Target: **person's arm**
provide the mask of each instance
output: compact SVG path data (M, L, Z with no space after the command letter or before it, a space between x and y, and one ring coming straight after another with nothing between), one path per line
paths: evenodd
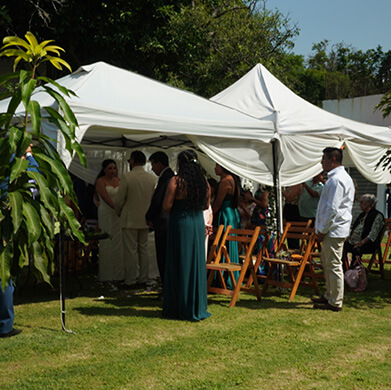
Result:
M122 209L126 199L127 190L127 186L128 186L127 182L124 177L120 182L120 183L117 194L115 200L114 208L116 212L116 213L119 217Z
M375 218L372 225L371 229L367 237L364 238L360 241L356 243L353 247L359 247L369 242L375 242L382 229L384 225L384 222L381 214L378 214Z
M289 187L288 190L282 192L287 202L290 203L293 201L301 194L302 190L302 186L301 184L297 184Z
M222 204L226 195L227 195L228 191L231 186L229 180L225 179L223 179L220 183L218 188L218 192L216 196L215 200L213 204L213 214L216 214L221 207Z
M96 191L101 198L112 208L114 209L114 203L107 193L105 184L103 181L103 180L98 179L96 183Z
M336 182L330 182L327 190L329 195L327 195L327 202L324 202L322 206L323 206L321 221L322 222L318 221L317 232L318 237L321 241L331 228L337 214L338 214L340 205L343 198L343 189L340 183Z
M170 181L168 185L163 203L163 210L169 213L171 209L175 198L177 187L177 177L175 176L170 179Z
M305 189L309 194L312 198L319 198L321 190L319 191L317 191L308 186L307 183L303 183L303 189Z

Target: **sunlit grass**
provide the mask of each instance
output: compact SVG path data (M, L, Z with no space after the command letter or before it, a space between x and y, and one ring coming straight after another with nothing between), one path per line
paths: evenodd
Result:
M235 308L228 309L229 298L216 295L209 295L209 311L213 314L210 318L199 323L166 320L161 317L161 304L155 293L120 291L114 291L99 285L92 276L81 278L82 287L81 291L73 277L69 277L69 295L74 296L66 300L66 327L74 331L75 335L61 331L60 306L57 292L46 287L29 284L15 300L15 326L23 330L21 335L0 341L0 389L9 389L297 389L389 389L391 381L391 273L388 265L385 281L377 275L370 275L368 291L361 293L346 292L344 310L340 313L313 310L309 298L313 293L310 289L300 288L293 302L288 302L288 292L270 288L261 303L253 295L241 294Z

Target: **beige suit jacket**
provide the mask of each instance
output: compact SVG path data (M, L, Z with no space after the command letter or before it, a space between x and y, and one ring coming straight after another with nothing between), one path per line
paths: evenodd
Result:
M145 215L149 207L156 183L156 177L150 173L146 172L142 166L136 166L121 179L117 195L115 201L115 207L116 213L120 216L122 228L137 229L143 229L148 228L145 221Z

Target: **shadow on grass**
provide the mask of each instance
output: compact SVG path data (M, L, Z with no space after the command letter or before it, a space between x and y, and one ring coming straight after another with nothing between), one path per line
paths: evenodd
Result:
M145 292L135 292L131 294L128 294L122 291L120 296L106 297L104 300L98 299L92 301L99 303L99 306L91 306L89 307L83 306L72 308L81 314L89 316L99 315L100 316L120 316L135 317L158 318L162 318L161 301L157 299L157 293ZM108 306L101 306L102 302Z
M251 310L268 309L284 309L282 310L302 309L313 310L313 304L309 298L315 295L312 289L301 286L298 291L293 301L289 303L289 291L286 289L282 289L274 287L269 287L265 295L263 296L261 301L257 300L256 296L243 292L240 293L235 307L243 307ZM345 283L344 307L358 309L382 309L391 304L391 274L389 271L386 275L386 279L382 280L379 275L371 274L368 277L368 287L366 291L362 292L351 292L348 286ZM231 298L226 296L211 293L208 297L209 304L224 306L228 308ZM318 281L320 294L324 292L324 281Z
M85 272L78 275L79 282L73 275L67 275L66 294L66 300L78 297L92 298L92 301L101 302L97 297L104 296L105 308L101 304L90 307L80 307L74 308L82 314L89 315L99 315L116 316L120 315L156 318L161 317L161 303L157 298L157 293L120 290L112 290L109 284L100 284L93 273ZM289 302L289 291L270 287L259 303L255 295L241 292L236 303L236 307L252 310L279 309L285 310L300 309L311 310L313 305L309 298L314 294L313 290L305 287L300 287L294 300ZM365 292L354 293L345 285L344 307L358 309L382 309L391 304L391 271L387 268L386 279L382 280L379 275L370 274L368 278L368 288ZM59 300L59 282L58 277L52 277L52 287L46 284L35 284L33 280L29 280L20 294L15 293L15 305ZM216 305L228 308L231 298L226 296L210 294L208 298L209 305ZM324 283L320 281L319 288L321 294L324 290Z

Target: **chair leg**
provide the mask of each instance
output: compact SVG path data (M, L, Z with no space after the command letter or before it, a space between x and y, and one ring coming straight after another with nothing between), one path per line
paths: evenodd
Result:
M296 293L301 280L302 276L304 272L305 265L306 264L302 263L299 269L294 282L291 293L289 298L289 302L293 300Z
M265 280L261 293L261 296L263 296L266 291L267 291L269 278L272 277L273 277L274 269L275 271L276 267L274 264L272 265L269 264L269 267L267 277Z
M261 292L259 286L258 279L254 267L252 267L251 270L252 278L253 276L254 286L255 290L258 301L261 301Z

